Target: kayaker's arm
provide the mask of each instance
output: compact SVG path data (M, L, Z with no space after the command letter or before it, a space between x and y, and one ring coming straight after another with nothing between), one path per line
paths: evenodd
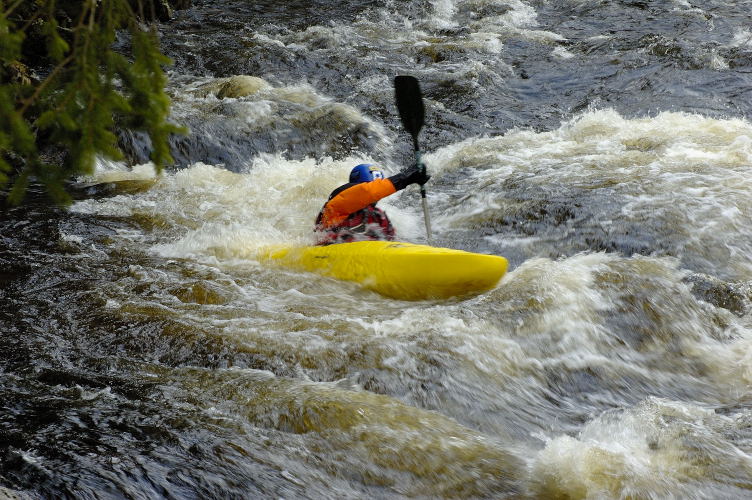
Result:
M386 179L376 179L372 181L359 183L345 189L333 196L324 207L321 222L324 227L330 227L338 224L345 220L351 214L360 210L399 190L403 189L412 183L424 184L430 178L422 168L410 167Z
M402 171L388 178L393 184L396 190L400 190L403 189L409 185L416 183L420 185L424 184L430 179L430 175L427 174L425 168L420 168L417 166L413 166Z
M328 201L323 210L322 225L328 227L339 224L346 219L351 214L360 210L397 191L395 186L390 179L376 179L372 181L356 184L344 190L337 194Z

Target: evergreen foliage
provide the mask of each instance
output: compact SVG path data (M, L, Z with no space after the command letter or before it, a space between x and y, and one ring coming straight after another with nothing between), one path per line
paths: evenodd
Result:
M143 24L143 6L139 0L82 0L60 2L59 6L55 0L0 0L0 189L9 188L6 194L9 202L16 204L21 201L30 181L34 179L43 184L55 203L70 202L64 182L73 176L92 173L97 155L122 160L114 126L143 130L149 135L152 145L151 159L158 171L172 162L168 142L170 133L182 133L181 128L167 122L170 101L164 90L166 79L162 67L171 61L160 52L156 30ZM126 30L130 34L129 53L119 53L113 49L119 30ZM61 161L49 161L44 151L63 151ZM36 71L45 76L36 77Z

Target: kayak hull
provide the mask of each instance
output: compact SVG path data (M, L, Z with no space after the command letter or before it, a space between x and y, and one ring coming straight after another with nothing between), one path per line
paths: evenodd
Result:
M442 299L484 292L494 287L504 275L508 266L507 260L500 256L480 254L458 250L399 242L381 241L363 241L322 246L268 248L260 252L259 260L271 264L315 273L343 280L357 282L367 288L389 297L404 300Z

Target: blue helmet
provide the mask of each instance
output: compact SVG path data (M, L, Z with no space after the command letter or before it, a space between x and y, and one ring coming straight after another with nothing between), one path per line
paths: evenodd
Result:
M384 176L381 170L377 167L371 164L359 164L351 170L349 178L349 183L356 183L369 182L375 179L383 179Z

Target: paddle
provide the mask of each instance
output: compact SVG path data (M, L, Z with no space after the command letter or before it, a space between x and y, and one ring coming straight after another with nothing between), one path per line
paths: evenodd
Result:
M416 165L425 172L426 168L421 159L421 154L418 141L418 135L424 123L424 108L423 101L419 85L417 79L411 76L403 75L395 76L394 82L396 103L404 128L412 135ZM431 230L430 221L426 198L426 193L424 185L420 185L420 190L424 215L428 243L430 244L431 239Z

